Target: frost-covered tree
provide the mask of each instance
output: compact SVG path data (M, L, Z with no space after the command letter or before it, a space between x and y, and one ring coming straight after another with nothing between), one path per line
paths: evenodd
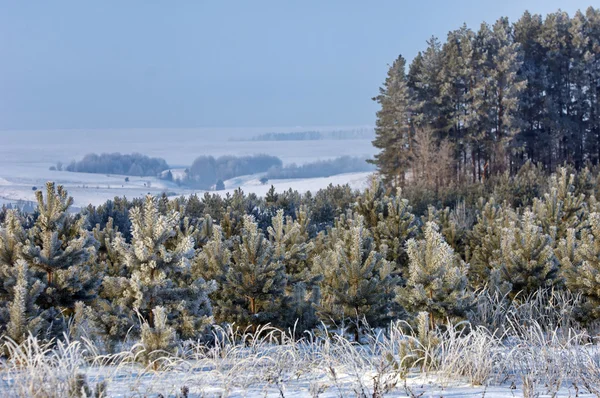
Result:
M271 225L267 230L270 241L273 247L273 254L277 258L284 264L288 278L288 285L292 285L300 281L306 281L309 277L310 272L307 259L314 247L313 243L309 241L307 226L310 221L307 214L306 207L299 210L300 222L295 221L289 216L285 218L283 209L278 210L276 214L271 221Z
M9 210L6 214L4 222L0 231L0 275L4 277L2 279L6 284L8 276L5 273L8 269L15 265L17 261L21 256L23 244L26 240L26 233L22 225L18 215L15 210ZM3 285L0 285L0 289L2 289Z
M137 320L133 318L130 305L120 300L128 286L129 269L124 264L125 260L117 243L125 238L114 224L111 217L102 229L98 223L92 232L97 242L97 248L94 261L96 267L105 275L98 291L98 296L91 306L95 310L94 317L95 326L103 338L105 346L110 350L114 349L115 345L123 343L129 331L137 325Z
M216 323L220 323L230 321L229 312L233 302L232 292L228 289L227 276L231 263L231 242L224 240L223 234L220 226L214 226L212 229L212 237L203 247L201 251L196 258L192 266L192 273L193 277L216 282L216 289L209 295L213 311L213 315Z
M584 225L586 209L584 194L575 194L575 174L567 174L567 168L561 167L557 174L553 174L550 178L550 188L548 193L544 194L543 199L534 199L533 210L543 229L544 233L549 235L556 242L566 237L567 230L572 227L578 232Z
M96 297L98 287L101 281L101 275L96 275L91 262L95 248L95 242L89 231L86 230L86 217L82 215L73 215L68 212L73 200L62 186L57 186L49 181L46 185L46 198L40 190L36 192L38 216L33 227L27 231L27 239L23 246L21 257L27 261L31 270L38 273L46 287L40 297L38 303L42 309L55 307L68 316L72 314L77 301L88 303Z
M408 266L408 258L406 254L406 242L417 235L418 229L417 220L407 199L404 199L400 190L398 190L395 196L385 197L386 207L386 211L379 214L379 218L375 231L380 241L379 247L386 246L386 259L393 262L397 268L407 276L406 273Z
M590 228L581 232L581 239L577 240L574 229L569 230L565 239L561 240L557 251L561 264L566 286L572 291L580 293L587 299L583 306L583 317L587 319L591 318L596 319L600 317L600 213L593 212L589 216L589 222Z
M413 313L424 311L429 312L432 325L444 321L446 317L462 317L473 304L473 296L468 287L467 272L467 266L444 239L437 225L433 222L426 222L423 239L412 239L407 242L407 251L409 259L409 276L405 287L397 288L397 300L409 311Z
M364 227L362 215L350 221L350 227L345 229L341 223L329 233L334 236L333 246L315 260L316 270L324 276L321 285L322 298L318 308L318 313L323 321L338 326L345 324L353 327L357 338L363 321L374 327L381 326L392 317L394 288L399 282L396 271L393 265L385 259L385 253L380 253L375 250L373 240Z
M165 215L159 213L157 199L148 194L142 206L131 209L132 238L130 244L118 237L116 243L128 272L127 277L105 278L105 287L110 291L106 293L116 298L115 303L125 308L136 309L142 319L151 328L155 327L155 308L160 306L164 309L169 325L173 327L182 338L195 338L202 334L205 328L211 321L211 307L208 296L213 290L212 284L206 282L201 278L196 278L192 275L191 262L195 255L194 241L191 236L178 235L177 231L180 215L172 210Z
M464 202L460 202L452 209L448 207L442 209L438 209L431 205L428 208L427 214L421 218L424 225L428 222L432 222L436 224L445 241L461 256L465 256L468 236L468 232L472 227L474 220L467 210Z
M228 303L229 321L236 321L241 324L248 324L255 325L276 320L283 301L287 279L284 265L279 257L275 254L274 247L259 229L252 216L246 215L243 219L241 235L235 244L232 253L232 260L226 276L227 289L231 294L230 302Z
M279 259L285 267L287 277L286 292L286 299L283 303L281 314L282 321L289 326L296 325L301 331L308 330L316 325L316 317L313 305L318 297L318 288L315 284L322 278L311 274L309 259L314 248L314 243L309 241L308 228L310 221L306 207L302 206L297 212L297 220L295 221L289 216L285 218L283 209L279 209L271 221L271 225L267 230L275 258Z
M150 325L149 321L144 320L141 329L141 342L143 346L142 358L147 362L155 361L172 352L176 344L176 333L174 328L169 323L166 309L160 305L152 309L153 318L153 325Z
M32 284L32 280L27 263L23 260L17 260L15 266L17 273L16 283L12 288L13 292L12 297L7 304L6 312L8 313L8 317L2 315L0 310L0 318L6 318L2 324L6 326L5 332L7 336L17 343L20 343L26 339L28 334L41 337L49 337L42 334L49 328L52 316L56 314L48 310L41 310L36 303L36 301L46 286L41 281L35 280ZM2 332L3 327L0 327L0 332Z
M509 227L503 229L501 244L501 259L497 269L501 280L510 284L513 296L519 294L528 295L540 288L549 286L555 283L558 271L558 263L553 250L553 241L551 237L543 232L542 228L536 220L534 215L530 210L526 210L517 222L510 222Z
M405 249L405 242L416 235L418 227L417 221L407 200L402 197L402 192L399 187L394 195L387 195L384 186L380 180L374 179L370 187L359 197L355 208L357 213L364 218L364 225L371 233L378 251L386 253L386 259L395 263L400 270L404 272L407 265Z
M470 255L468 259L470 265L469 270L469 278L473 286L479 288L489 284L492 272L498 264L502 257L501 245L504 229L510 226L509 221L517 221L517 214L510 209L505 209L492 199L481 206L481 210L477 216L477 221L469 233L469 251Z

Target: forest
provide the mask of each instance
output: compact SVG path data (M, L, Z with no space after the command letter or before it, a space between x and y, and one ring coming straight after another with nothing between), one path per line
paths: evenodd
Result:
M579 11L572 17L561 11L542 16L526 12L512 25L507 18L500 18L493 24L482 23L479 29L473 30L465 25L448 33L445 41L432 37L425 48L408 65L401 55L394 61L375 101L381 106L377 116L376 137L373 144L382 151L373 161L390 183L403 185L411 171L428 156L429 150L440 150L444 155L444 167L450 170L447 179L481 181L492 175L507 171L514 175L526 161L541 164L549 172L566 162L580 168L587 162L597 165L600 160L600 18L597 9L591 7L586 11ZM434 146L422 145L429 142L432 135Z

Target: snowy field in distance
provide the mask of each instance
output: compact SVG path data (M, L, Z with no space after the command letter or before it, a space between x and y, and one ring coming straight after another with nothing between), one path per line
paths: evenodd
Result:
M268 154L280 157L285 164L295 163L300 164L343 156L372 157L376 152L369 139L303 141L240 141L238 138L271 132L287 132L312 130L325 131L339 130L344 127L304 128L292 128L250 129L163 129L36 131L0 131L0 204L21 200L34 201L34 187L42 187L46 181L54 181L65 186L75 201L75 207L83 207L90 204L98 205L116 196L139 197L148 193L157 194L168 192L172 195L188 195L195 192L203 193L179 187L175 184L149 177L129 177L129 182L125 182L125 176L53 171L48 169L59 161L66 164L74 160L79 160L88 153L119 152L124 154L134 152L165 159L171 167L185 167L190 165L197 156L204 155L214 156ZM273 184L278 192L291 188L302 192L318 190L330 184L349 184L353 188L360 189L365 187L370 173L351 173L322 178L283 180L270 180L265 186L259 182L260 175L244 176L225 181L226 190L218 193L224 194L240 187L246 192L264 195Z

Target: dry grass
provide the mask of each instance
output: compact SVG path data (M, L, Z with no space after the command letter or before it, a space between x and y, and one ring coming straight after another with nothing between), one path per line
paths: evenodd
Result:
M571 388L573 395L586 393L600 397L600 351L593 338L567 318L571 299L550 294L556 305L550 306L537 296L520 305L508 303L498 312L499 302L489 301L474 319L489 319L498 324L500 312L504 316L501 329L492 330L483 325L464 322L453 324L427 334L405 322L394 322L386 330L368 330L362 344L353 342L343 336L323 329L318 335L306 332L302 339L294 339L295 331L284 331L268 326L259 327L257 331L214 327L212 343L188 342L181 346L178 354L153 355L157 360L142 366L140 345L116 354L102 354L90 341L62 341L46 343L31 337L20 345L4 338L4 349L9 355L0 360L0 396L40 397L143 396L160 393L165 396L213 396L272 394L285 397L290 390L300 388L310 395L381 397L389 393L419 396L419 392L407 384L407 380L419 379L421 384L434 383L443 388L459 382L483 386L514 385L523 396L556 395L560 389Z

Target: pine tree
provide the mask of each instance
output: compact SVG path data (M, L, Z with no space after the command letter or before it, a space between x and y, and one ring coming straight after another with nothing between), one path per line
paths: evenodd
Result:
M144 321L141 328L141 342L144 348L142 355L145 362L149 363L157 360L165 356L165 354L171 353L174 349L176 341L176 333L173 327L169 325L167 313L166 309L160 305L152 309L153 326L148 321ZM154 363L155 367L158 364Z
M379 218L374 233L379 241L378 246L379 251L383 252L383 246L386 245L386 259L394 264L396 268L401 271L403 277L407 277L408 259L405 248L408 240L415 237L418 231L417 220L407 199L402 198L402 192L399 188L395 196L385 197L384 203L387 202L387 208L385 212L379 213Z
M387 201L385 185L380 178L372 178L368 187L357 198L357 202L354 211L363 217L365 227L374 231L378 224L381 215L386 213L387 207ZM375 236L376 241L380 240Z
M350 220L350 228L343 228L341 223L331 231L333 246L314 261L323 277L321 285L322 297L318 310L319 317L324 321L337 326L344 324L353 325L356 339L363 321L373 327L381 326L391 318L393 309L392 302L394 288L399 282L396 272L390 263L385 260L385 254L379 253L375 250L373 241L364 227L362 217L358 216L355 220Z
M495 173L508 169L513 170L510 163L511 159L510 151L514 145L513 139L523 123L518 112L519 99L526 83L518 74L522 64L522 54L518 44L512 40L513 30L507 18L501 18L493 25L490 46L492 51L488 50L488 58L492 52L490 65L491 89L491 100L492 108L491 120L495 122L493 128L494 146L490 151L492 163L490 172Z
M295 325L297 329L301 331L310 330L316 326L317 320L314 308L315 301L318 297L319 291L317 284L322 276L312 274L309 259L314 248L314 243L309 240L308 228L310 224L310 219L306 206L301 206L297 212L295 222L290 216L284 217L284 212L281 208L272 219L271 225L268 229L269 240L273 246L275 256L284 264L287 277L286 295L287 299L283 302L282 318L286 318L285 323L290 327Z
M480 205L481 209L477 217L477 221L468 235L470 257L468 258L470 266L469 271L469 278L472 285L479 288L489 284L491 280L492 273L499 263L502 257L501 246L504 229L510 226L510 222L517 222L517 214L510 209L505 209L492 199ZM489 286L491 289L495 286Z
M22 225L18 215L15 210L9 210L6 214L5 219L0 230L0 271L2 273L4 284L7 282L8 275L3 273L15 264L21 255L23 245L26 240L26 233ZM1 290L3 286L0 285Z
M102 276L95 274L94 269L90 261L95 250L95 241L91 235L86 229L86 219L84 215L73 216L68 212L73 200L62 186L57 186L49 181L46 185L46 196L45 200L41 191L36 191L38 217L33 227L27 232L27 239L23 247L21 257L27 261L32 271L38 272L46 287L40 298L39 303L42 309L55 307L65 315L69 316L74 311L76 301L88 303L95 299Z
M121 296L114 302L124 308L135 308L143 320L151 328L157 327L154 308L163 307L167 318L168 324L173 327L182 338L195 338L202 334L205 327L211 322L211 307L208 296L215 287L200 278L193 277L191 270L191 262L195 255L194 242L192 236L178 236L177 231L180 215L172 210L165 215L159 213L157 199L148 194L142 207L137 207L131 210L132 236L131 244L127 243L121 238L115 242L128 270L128 277L106 280L104 285L113 291L113 296Z
M543 60L545 53L540 37L543 21L541 15L533 15L526 11L523 15L514 25L514 41L520 45L523 52L523 61L519 73L525 81L526 85L520 96L520 113L522 121L522 128L517 137L517 146L522 149L521 155L523 159L536 163L547 159L546 147L538 145L540 141L548 143L547 134L542 123L544 108L545 85L544 66Z
M41 337L47 337L40 334L49 328L54 313L48 310L44 311L39 308L35 302L43 291L45 287L43 283L37 280L32 284L27 263L23 260L17 260L16 263L17 276L16 283L13 288L12 300L7 304L8 320L5 330L6 336L10 338L17 343L21 343L26 339L28 334Z
M584 141L586 158L592 161L593 165L600 163L600 85L592 83L600 81L600 57L597 50L600 49L600 10L590 6L586 11L583 25L574 38L575 45L579 47L582 54L582 62L585 64L582 78L587 89L585 98L582 102L588 105L587 129Z
M118 245L124 238L110 217L103 229L98 223L92 232L98 244L94 262L105 276L99 288L98 296L91 305L95 311L95 324L103 338L104 346L111 352L116 350L116 345L124 343L129 331L135 328L137 323L132 314L130 303L125 304L120 300L129 284L129 269L124 265L125 261Z
M405 287L397 288L397 301L413 314L424 310L429 313L432 326L448 317L463 317L471 306L473 301L473 295L468 289L467 273L468 267L455 253L453 249L446 243L437 226L434 222L427 222L424 231L424 238L419 240L412 239L407 242L407 251L409 259L409 276Z
M583 319L595 319L600 318L600 213L593 212L589 216L589 228L581 232L581 239L577 240L574 229L570 229L567 234L567 237L562 240L557 250L567 288L573 292L581 293L585 298L582 308L582 314Z
M442 209L438 209L430 205L426 215L422 217L423 224L430 222L434 222L438 227L446 243L450 245L457 254L463 258L467 258L467 249L468 231L472 228L474 221L472 215L467 210L464 202L459 202L452 210L448 207Z
M376 165L380 173L388 183L394 186L402 186L405 181L405 175L409 166L412 138L412 113L410 93L407 83L406 71L406 60L400 55L391 66L384 84L379 90L380 94L372 99L379 104L381 108L377 113L377 118L375 131L376 137L372 145L381 150L370 162Z
M310 271L307 260L314 247L313 243L309 241L308 233L306 227L295 221L290 217L284 217L284 212L281 208L272 219L271 225L267 230L272 247L274 257L284 264L290 287L297 282L308 280ZM306 207L300 210L305 218L303 221L306 223L310 222L306 214Z
M512 288L512 296L519 294L526 296L543 287L551 286L555 281L558 271L558 264L553 249L553 240L549 235L545 234L537 222L534 215L530 210L526 210L517 223L511 222L509 227L504 228L501 243L501 259L497 271L500 275L500 279L510 284Z
M566 232L569 228L573 228L577 231L584 227L585 214L587 210L585 207L585 196L582 194L577 195L575 192L575 175L567 175L567 169L563 167L559 169L558 173L551 176L550 181L550 188L548 193L544 194L543 199L534 199L533 210L537 219L541 223L544 233L549 235L556 242L566 237Z
M415 125L423 128L430 127L435 133L443 131L448 124L444 119L440 94L442 83L440 77L440 71L442 70L443 60L442 45L438 38L432 36L427 42L427 47L425 51L419 52L411 64L409 69L408 78L408 85L411 89L413 93L414 103L414 119Z
M196 194L192 194L187 201L185 208L184 215L192 219L199 218L204 215L204 206Z
M454 150L451 154L452 158L466 159L470 152L472 159L474 182L476 175L475 153L478 145L471 139L474 135L472 130L473 92L475 77L475 62L474 33L464 25L460 29L450 32L442 50L442 68L440 72L440 97L439 101L445 116L444 119L447 124L443 129L443 135L448 137L454 145ZM432 175L437 175L432 170Z
M545 51L543 60L545 84L545 103L544 116L542 122L547 127L550 140L547 145L550 149L547 163L551 169L557 165L569 160L568 156L570 133L572 129L571 109L573 94L571 90L572 70L574 64L571 60L572 50L571 36L569 33L571 21L566 12L559 11L547 15L543 23L539 38L540 43L544 46Z
M234 245L232 260L226 275L226 288L230 295L230 303L226 310L229 314L228 321L236 321L241 324L254 325L277 321L284 296L287 279L284 265L274 251L273 246L259 229L252 216L246 215L243 219L243 225L241 235Z
M210 240L203 246L202 250L198 255L192 266L192 274L194 278L199 278L216 283L216 289L209 295L213 311L215 322L219 324L224 322L231 321L230 313L230 309L234 306L233 301L232 293L228 288L227 276L231 263L231 252L230 250L231 242L223 240L223 234L220 226L215 226L211 229L213 234Z

